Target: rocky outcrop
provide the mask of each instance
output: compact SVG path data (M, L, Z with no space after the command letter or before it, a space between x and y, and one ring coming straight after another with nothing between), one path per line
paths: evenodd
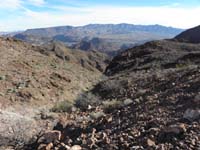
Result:
M200 43L200 26L196 26L198 27L195 27L191 29L185 31L175 37L175 40L182 42L194 43L198 44L196 43Z
M65 45L63 43L57 42L54 41L47 45L43 45L44 48L48 50L53 52L57 56L63 60L68 62L73 63L79 64L83 67L89 70L93 70L96 69L100 71L100 72L104 72L106 67L110 61L110 57L104 53L99 52L94 49L86 52L81 51L77 49L75 50L73 50L69 48Z
M74 49L78 49L86 51L90 51L95 50L95 51L104 52L109 54L109 52L113 52L117 51L121 49L121 45L116 43L117 44L114 44L110 42L109 41L109 40L101 38L93 38L89 40L86 40L84 39L78 43L71 46Z
M199 65L200 63L200 49L199 44L192 44L177 42L170 40L165 40L161 41L155 41L146 43L146 44L129 49L115 57L112 61L108 66L105 72L106 75L112 75L120 73L137 71L144 70L157 70L173 68L183 68L193 64L194 65Z

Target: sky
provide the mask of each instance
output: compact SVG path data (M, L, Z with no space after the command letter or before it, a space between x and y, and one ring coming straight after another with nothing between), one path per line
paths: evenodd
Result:
M122 23L138 24L147 25L157 24L174 27L187 29L195 26L200 25L200 21L199 17L200 13L200 0L2 0L0 3L0 31L16 31L34 28L57 26L69 25L78 26L89 24L93 24L97 23L104 24L111 23L115 24Z

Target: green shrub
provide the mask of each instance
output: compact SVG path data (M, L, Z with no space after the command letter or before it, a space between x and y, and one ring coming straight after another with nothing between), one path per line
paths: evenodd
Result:
M74 106L71 102L67 101L63 101L58 103L51 109L51 111L56 112L71 112L72 111L72 107Z
M119 91L120 89L121 86L122 88L122 83L121 82L123 81L115 80L108 80L104 82L103 81L102 85L101 85L103 90L112 91Z
M81 109L87 109L89 105L94 106L96 106L100 104L101 102L99 97L89 92L90 93L85 93L80 95L77 99L75 104L76 106L77 107Z
M6 78L6 76L0 76L0 80L5 80Z
M110 101L104 101L103 104L103 109L107 112L109 112L115 109L117 109L123 106L123 102L121 101L119 101L115 99L114 99Z
M181 69L181 68L185 68L189 65L185 64L176 64L176 68Z

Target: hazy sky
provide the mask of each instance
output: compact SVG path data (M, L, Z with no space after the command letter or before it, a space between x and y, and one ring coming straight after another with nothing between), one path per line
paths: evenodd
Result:
M134 0L2 0L0 3L0 31L7 31L22 30L30 28L47 27L51 26L70 25L75 25L75 26L88 24L93 23L117 23L146 24L158 24L182 28L188 28L196 26L200 24L200 18L199 20L200 10L200 0Z

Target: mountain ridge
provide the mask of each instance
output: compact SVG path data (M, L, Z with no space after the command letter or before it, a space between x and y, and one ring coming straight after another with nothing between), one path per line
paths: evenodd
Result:
M179 41L181 42L196 43L200 43L200 25L198 26L197 26L188 30L185 31L176 36L174 39Z
M14 35L14 37L34 44L42 44L47 43L52 40L59 41L64 43L69 46L76 45L75 47L82 48L77 45L82 45L81 42L85 41L90 42L94 38L98 38L104 40L107 45L101 46L101 42L99 48L92 50L96 50L110 53L110 51L114 52L122 49L120 47L127 47L135 45L142 44L148 41L164 39L168 38L172 38L180 33L185 30L181 29L175 28L158 25L136 25L121 23L123 24L91 24L83 26L79 26L75 27L71 26L66 26L43 28L33 29L29 29L19 34Z

